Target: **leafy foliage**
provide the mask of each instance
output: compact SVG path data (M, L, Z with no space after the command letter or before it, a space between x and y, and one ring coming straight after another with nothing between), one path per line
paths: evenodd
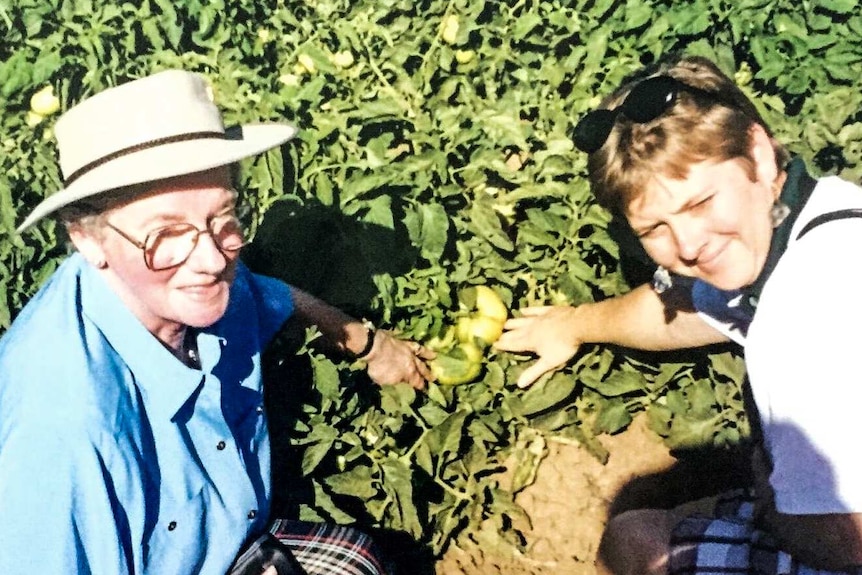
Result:
M58 227L48 222L19 238L12 231L34 205L61 185L52 144L52 116L28 125L29 97L50 84L65 108L107 86L173 66L207 75L228 123L287 119L303 128L295 143L246 163L240 177L256 241L245 257L255 269L286 279L350 311L422 341L441 336L457 315L456 291L470 285L492 285L513 309L532 304L586 302L624 292L633 280L623 272L618 248L607 233L609 217L592 202L584 176L585 160L568 139L575 120L628 73L667 52L683 50L712 57L755 97L777 136L819 172L837 172L854 181L862 174L862 19L852 0L653 0L508 0L381 0L205 1L0 0L0 123L0 294L0 328L5 328L67 251ZM575 439L607 458L596 435L624 430L635 413L646 411L653 428L675 447L734 445L749 434L741 399L742 362L734 350L712 350L671 358L645 357L606 347L586 348L568 368L522 391L513 384L528 358L489 354L478 383L454 387L433 386L423 395L403 387L371 388L356 367L324 357L302 344L299 354L311 365L314 387L290 425L310 495L300 502L302 517L361 522L405 531L438 554L456 537L519 548L527 520L514 495L531 482L550 441ZM296 351L280 341L273 360Z

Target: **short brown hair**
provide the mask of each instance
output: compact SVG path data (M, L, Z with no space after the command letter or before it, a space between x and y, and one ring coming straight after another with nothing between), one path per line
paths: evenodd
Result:
M600 108L612 109L621 104L634 86L646 79L657 76L669 76L688 86L699 89L716 97L680 91L672 108L654 120L644 123L632 122L623 115L619 115L605 144L589 156L587 165L593 193L601 205L615 212L624 213L626 207L642 189L643 185L657 173L673 179L685 179L692 164L708 160L719 162L740 157L749 167L750 177L754 180L754 165L750 157L750 129L755 124L761 125L771 137L770 130L752 103L727 75L708 59L694 56L675 56L638 72L601 103ZM776 161L780 170L790 158L785 147L775 144Z

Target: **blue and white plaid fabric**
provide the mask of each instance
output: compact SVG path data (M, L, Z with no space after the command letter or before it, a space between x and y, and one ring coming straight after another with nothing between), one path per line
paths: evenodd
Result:
M689 517L677 524L671 537L668 575L725 575L740 574L763 575L862 575L862 569L847 571L830 571L814 569L800 563L787 553L778 549L772 537L767 533L756 528L753 521L754 504L748 492L738 491L717 503L714 517Z

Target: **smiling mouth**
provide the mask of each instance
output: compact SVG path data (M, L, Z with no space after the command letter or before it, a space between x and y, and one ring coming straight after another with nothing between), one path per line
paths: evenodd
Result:
M214 295L225 287L225 282L221 281L211 283L187 286L181 288L183 292L198 297L205 297Z
M725 244L717 249L708 253L705 257L699 257L695 262L693 266L708 273L713 273L721 263L722 257L726 251L727 245Z

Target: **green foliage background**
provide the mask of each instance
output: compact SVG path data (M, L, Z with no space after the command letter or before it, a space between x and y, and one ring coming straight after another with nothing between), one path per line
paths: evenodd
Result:
M584 178L585 157L573 149L569 135L576 119L631 71L667 52L683 51L712 57L756 99L778 137L819 173L832 172L858 182L862 168L862 21L854 0L524 0L503 2L491 0L142 0L0 0L0 327L2 331L67 252L58 230L50 221L18 238L13 228L35 204L60 186L50 118L33 127L25 123L31 94L51 84L65 108L103 88L165 68L182 67L208 76L228 123L288 120L303 129L298 141L243 165L241 182L256 240L246 257L251 266L299 285L350 311L422 341L440 334L458 315L456 291L477 282L493 286L513 308L542 303L579 303L622 293L635 279L623 274L618 249L607 233L608 215L593 204ZM309 349L300 337L299 356L314 377L311 391L285 395L294 415L286 422L304 486L287 495L303 516L403 530L437 554L456 538L523 548L522 532L528 521L513 496L531 482L550 441L581 441L606 458L596 435L624 430L635 413L646 411L652 426L673 447L734 446L749 434L741 402L741 358L730 348L676 357L645 356L597 345L584 350L569 367L524 391L513 385L527 358L490 354L480 383L452 388L433 386L423 395L401 386L379 389L369 386L357 366L336 362ZM268 359L275 366L292 365L293 344L282 340ZM440 34L443 20L453 15L459 22L454 42ZM303 368L274 371L292 387Z

